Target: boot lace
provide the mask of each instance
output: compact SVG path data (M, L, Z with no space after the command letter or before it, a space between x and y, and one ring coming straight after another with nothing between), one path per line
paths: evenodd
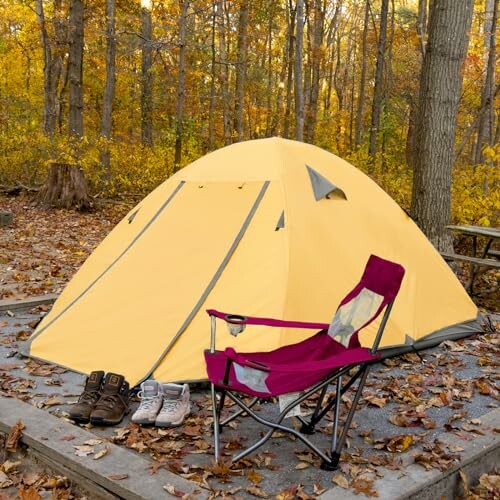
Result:
M120 401L126 406L126 405L122 397L118 394L113 394L111 395L102 395L99 400L95 407L96 409L100 409L105 408L112 409L115 407L116 403Z
M84 391L80 396L78 400L78 403L88 403L93 404L99 399L99 395L98 391Z

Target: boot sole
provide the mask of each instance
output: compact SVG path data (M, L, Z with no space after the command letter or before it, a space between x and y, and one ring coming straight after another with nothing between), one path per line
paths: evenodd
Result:
M90 422L90 418L88 417L86 418L69 416L68 418L78 424L86 424Z
M184 421L190 414L190 412L187 412L179 421L173 422L161 422L155 421L154 425L157 427L166 428L172 428L181 426L184 422Z
M119 419L115 420L111 420L93 417L90 418L90 422L92 425L99 426L111 426L119 424L123 420L124 416L124 415Z

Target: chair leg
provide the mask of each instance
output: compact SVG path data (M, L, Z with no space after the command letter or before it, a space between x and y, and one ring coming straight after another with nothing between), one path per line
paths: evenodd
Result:
M219 407L217 400L217 396L214 384L211 384L211 394L212 402L213 418L214 440L214 447L215 461L219 463L220 455L220 431L219 420L222 408Z
M317 402L315 409L308 422L299 416L299 419L302 424L301 429L301 433L305 434L310 435L314 434L315 430L315 424L319 421L318 416L322 408L323 402L327 392L329 386L325 386L321 391L320 395Z
M320 467L324 470L335 470L338 466L340 459L342 449L344 446L351 423L364 387L369 370L369 365L366 365L363 372L350 410L345 421L340 438L335 438L336 444L334 448L332 439L332 448L330 460L326 461L324 459Z

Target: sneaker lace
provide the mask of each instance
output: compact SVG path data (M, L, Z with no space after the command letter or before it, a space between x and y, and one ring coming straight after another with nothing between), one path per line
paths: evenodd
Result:
M152 407L155 401L158 397L159 396L144 396L142 392L139 392L139 396L141 400L138 410L148 410L152 409Z
M164 399L162 409L161 407L160 414L163 414L173 412L178 408L180 404L180 400L170 399Z

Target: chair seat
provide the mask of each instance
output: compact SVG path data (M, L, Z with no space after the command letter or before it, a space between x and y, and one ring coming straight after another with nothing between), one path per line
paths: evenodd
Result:
M219 387L242 392L248 395L260 397L270 397L292 392L301 391L323 380L336 369L378 359L367 349L357 345L347 348L330 337L326 331L320 331L315 335L301 342L283 347L267 352L237 353L233 348L228 348L224 351L205 351L205 355L208 377L213 384Z

